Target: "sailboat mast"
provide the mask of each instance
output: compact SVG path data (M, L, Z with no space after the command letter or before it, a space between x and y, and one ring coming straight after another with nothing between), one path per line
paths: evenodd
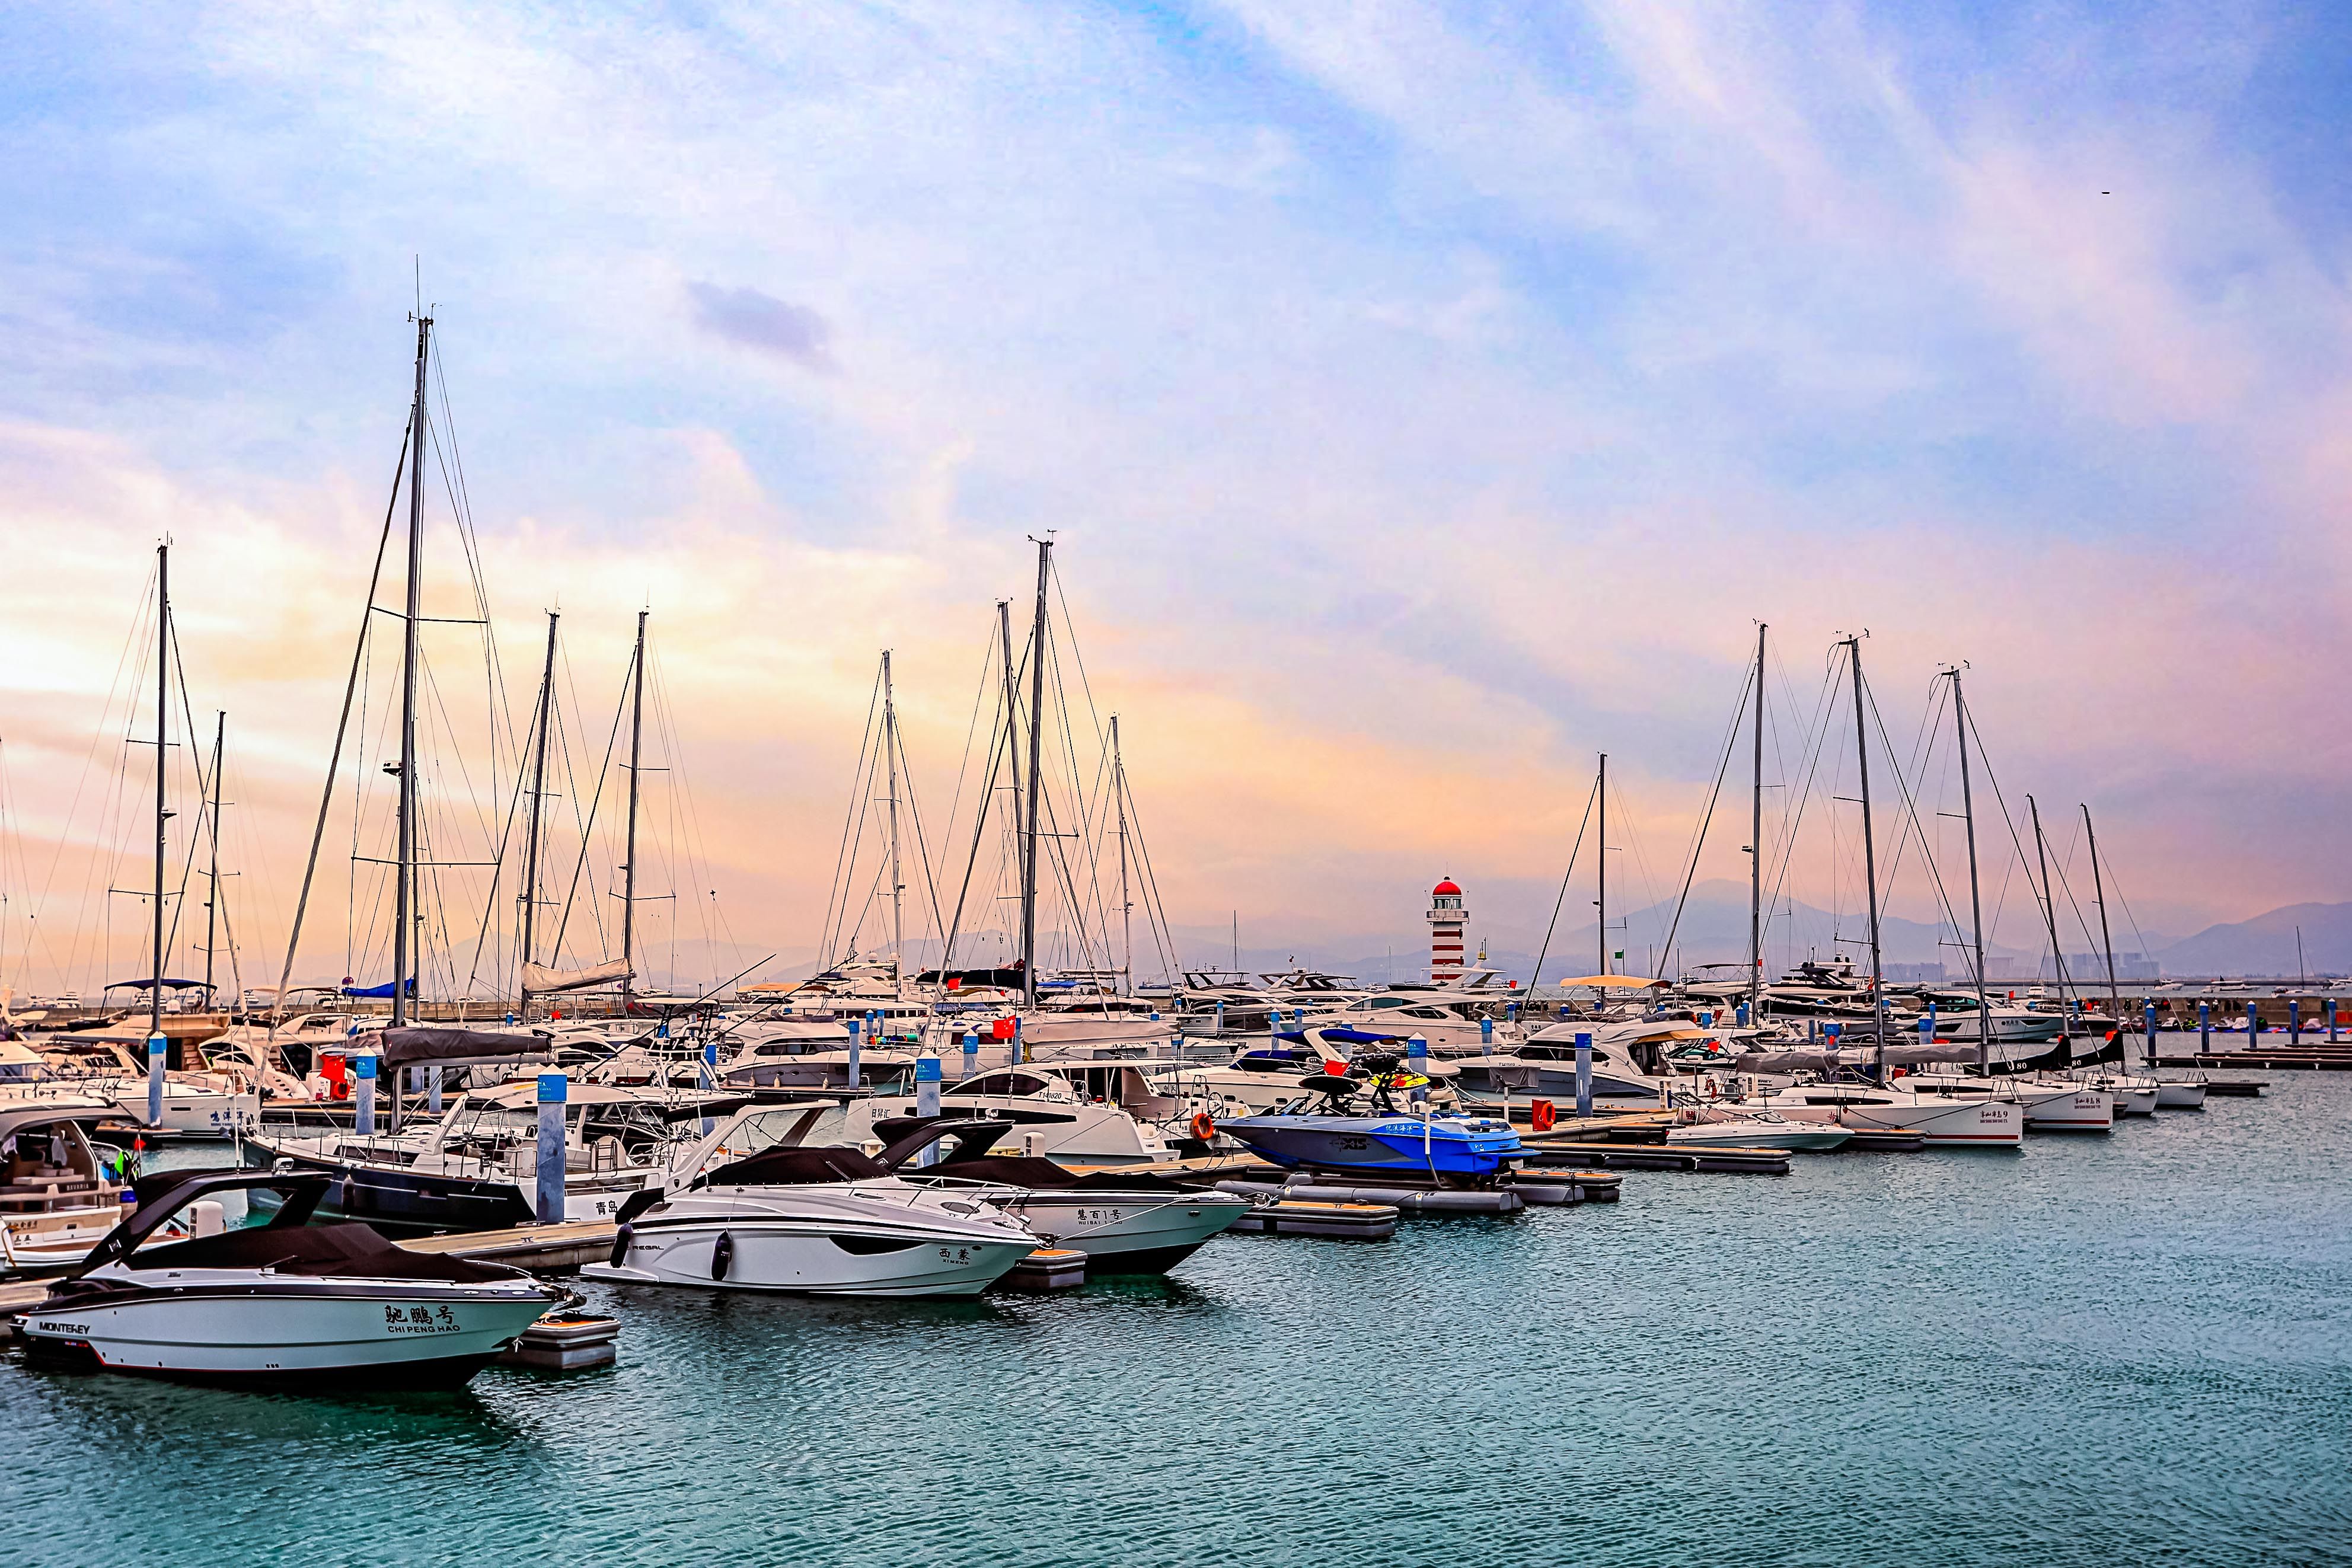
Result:
M216 731L212 760L212 798L209 820L209 854L208 892L206 913L205 994L207 1009L214 1007L215 977L215 947L219 900L218 841L221 802L221 771L225 744L225 712L216 710Z
M1109 717L1109 736L1113 758L1113 785L1117 813L1119 852L1119 883L1122 915L1122 981L1125 994L1132 994L1131 901L1129 893L1126 789L1119 738L1119 717L1115 714Z
M628 1014L632 996L634 969L634 914L637 824L639 812L643 689L645 674L645 636L648 612L639 611L633 664L632 737L629 768L629 790L624 873L623 947L622 1010L625 1017Z
M550 611L536 731L523 877L520 964L527 967L535 961L535 918L539 894L545 762L551 719L552 694L552 667L555 655L560 612ZM528 1006L527 990L522 996L523 1005Z
M1610 974L1610 956L1606 920L1606 768L1607 756L1600 753L1597 788L1599 849L1596 859L1597 877L1596 908L1598 912L1600 967L1597 973L1603 976Z
M1024 792L1021 772L1018 725L1017 683L1010 638L1009 600L998 601L1005 720L1004 741L1007 756L1007 771L1013 794L1012 821L1017 843Z
M431 317L418 317L410 486L403 641L398 815L392 1027L405 1027L410 1016L409 975L414 960L415 883L415 709L419 621L421 614L422 507L426 431L426 388Z
M1037 1000L1035 965L1035 926L1041 768L1043 679L1047 634L1046 615L1051 540L1039 540L1036 597L1033 621L1029 728L1029 790L1025 807L1026 828L1023 848L1023 952L1024 1004L1034 1009Z
M2060 1038L2063 1045L2068 1038L2066 1008L2068 986L2063 956L2060 945L2054 914L2054 894L2050 882L2046 856L2046 847L2034 796L2029 795L2028 799L2036 841L2037 859L2041 869L2042 900L2045 914L2045 925L2051 945L2052 961L2059 989L2061 1024Z
M1882 1053L1885 1046L1885 1007L1882 986L1881 936L1874 864L1874 841L1872 821L1863 676L1859 653L1859 636L1848 639L1853 691L1867 891L1868 927L1875 1044Z
M150 1036L161 1035L162 1030L167 821L166 765L168 737L168 691L167 672L170 646L168 571L169 542L158 545L157 692L154 810L155 851L152 945Z
M1963 795L1963 815L1969 867L1975 990L1978 1003L1979 1067L1981 1072L1989 1068L1991 1029L1988 997L1979 867L1973 818L1966 709L1959 672L1956 667L1951 674Z
M891 651L885 649L882 654L884 697L885 751L887 758L889 858L892 916L894 994L903 1000L905 967L898 803L898 743L896 726Z
M2083 809L2087 844L2092 860L2095 885L2095 899L2098 906L2102 920L2101 935L2110 994L2111 1009L2120 1040L2123 1019L2109 925L2104 901L2103 879L2098 860L2095 835L2087 804L2084 803Z
M1753 730L1753 767L1751 794L1751 911L1748 973L1751 1023L1760 1023L1762 959L1761 949L1761 802L1764 722L1766 624L1759 622L1755 675L1755 703Z

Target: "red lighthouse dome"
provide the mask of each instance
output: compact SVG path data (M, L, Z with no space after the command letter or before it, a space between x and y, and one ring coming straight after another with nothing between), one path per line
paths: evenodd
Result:
M1460 895L1463 890L1449 878L1442 880L1433 890L1433 895Z

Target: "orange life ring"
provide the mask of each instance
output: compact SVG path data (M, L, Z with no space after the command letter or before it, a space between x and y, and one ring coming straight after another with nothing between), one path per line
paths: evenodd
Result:
M1213 1140L1216 1134L1215 1124L1210 1113L1203 1111L1195 1113L1191 1122L1190 1129L1193 1138L1203 1143Z

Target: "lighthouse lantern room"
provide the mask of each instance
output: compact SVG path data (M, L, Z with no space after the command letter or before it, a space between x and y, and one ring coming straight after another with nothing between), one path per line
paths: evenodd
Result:
M1467 919L1462 890L1450 877L1441 879L1433 891L1432 904L1427 913L1432 933L1431 978L1435 982L1457 980L1465 974L1464 933Z

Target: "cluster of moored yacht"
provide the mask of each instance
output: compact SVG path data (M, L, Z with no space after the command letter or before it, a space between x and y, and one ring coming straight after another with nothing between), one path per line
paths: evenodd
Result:
M2202 1082L2135 1070L2115 1021L2054 1013L2050 1044L1990 1059L1982 1040L1952 1040L1922 997L1919 1030L1854 1040L1832 1019L1753 1013L1757 1001L1588 977L1589 997L1536 1001L1484 971L1430 984L1362 987L1337 975L1198 975L1158 996L985 974L909 977L871 959L800 983L642 1015L490 1029L400 1024L363 1012L233 1024L189 1046L185 1074L240 1103L217 1129L239 1156L230 1167L139 1173L153 1125L122 1062L70 1032L19 1035L19 1075L0 1085L5 1264L15 1274L64 1276L23 1323L36 1350L121 1370L236 1379L462 1380L559 1301L563 1292L495 1265L394 1246L388 1237L590 1219L616 1225L609 1256L582 1272L620 1285L881 1296L975 1295L1045 1246L1084 1253L1090 1274L1164 1273L1250 1210L1254 1198L1213 1188L1218 1155L1249 1155L1313 1178L1406 1181L1435 1188L1490 1186L1537 1156L1519 1134L1575 1113L1668 1112L1668 1142L1806 1152L1895 1134L1927 1147L2015 1147L2029 1131L2105 1131L2121 1116L2200 1103ZM1849 977L1809 966L1791 992L1842 992Z
M894 1297L977 1295L1044 1249L1083 1255L1088 1274L1164 1273L1265 1200L1215 1185L1249 1158L1311 1179L1407 1185L1441 1194L1543 1186L1528 1140L1566 1118L1654 1112L1668 1142L1741 1150L2016 1147L2031 1130L2106 1131L2122 1116L2201 1103L2203 1083L2134 1068L2119 998L2101 1018L2075 1005L1880 983L1875 873L1870 877L1869 969L1813 961L1767 985L1757 912L1746 966L1671 985L1601 972L1534 993L1461 961L1460 888L1440 883L1431 982L1370 985L1333 973L1194 971L1154 988L1132 986L1133 966L1039 972L1040 842L1065 838L1043 814L1048 545L1042 544L1025 710L1017 700L1010 618L1000 606L1001 747L1017 820L1021 956L997 968L923 968L904 960L895 713L883 664L880 742L888 804L890 946L804 980L665 998L637 988L634 921L646 632L635 653L618 959L561 971L536 934L555 632L534 727L514 989L420 1011L425 861L418 812L419 532L426 457L428 320L419 322L396 762L389 983L305 992L286 987L301 941L299 903L279 985L251 1009L167 1010L167 988L215 996L212 983L168 978L165 774L158 760L151 942L143 1017L71 1008L0 1017L0 1271L57 1281L21 1324L36 1351L121 1371L234 1380L462 1382L565 1297L514 1269L392 1239L577 1223L612 1227L610 1252L582 1271L615 1286ZM1129 921L1128 802L1112 721L1111 800L1093 834L1119 851L1118 898L1094 897L1107 958L1109 908ZM168 551L158 551L155 755L170 751ZM226 1166L152 1169L157 1146L180 1139L227 1143ZM605 1016L580 1016L587 994L617 986ZM1755 676L1760 801L1762 632Z

